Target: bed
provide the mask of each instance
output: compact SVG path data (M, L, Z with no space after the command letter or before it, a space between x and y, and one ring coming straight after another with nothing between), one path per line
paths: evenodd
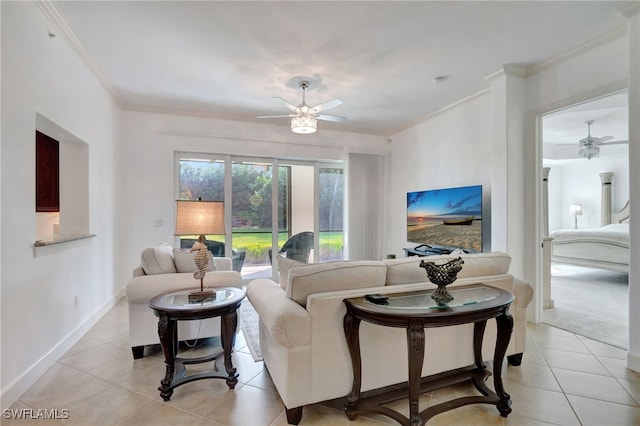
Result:
M617 222L599 228L585 229L569 229L557 230L550 233L552 239L552 253L551 258L552 262L597 267L619 271L628 272L629 266L629 207L628 202L623 209L616 213L612 214L612 222Z

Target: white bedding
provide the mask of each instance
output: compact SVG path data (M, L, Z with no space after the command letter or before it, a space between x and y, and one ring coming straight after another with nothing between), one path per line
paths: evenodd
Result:
M554 243L560 243L566 241L575 241L613 243L629 246L629 223L618 223L604 226L600 228L580 229L564 229L551 232L550 236L554 238Z
M629 257L629 223L617 223L594 229L580 229L558 230L551 233L552 241L552 261L571 264L611 269L625 272L628 271Z

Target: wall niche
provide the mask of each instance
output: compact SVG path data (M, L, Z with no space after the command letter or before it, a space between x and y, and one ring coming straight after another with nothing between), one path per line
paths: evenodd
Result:
M78 239L89 235L89 147L87 143L40 114L36 114L36 127L35 131L36 149L35 193L36 203L36 246Z

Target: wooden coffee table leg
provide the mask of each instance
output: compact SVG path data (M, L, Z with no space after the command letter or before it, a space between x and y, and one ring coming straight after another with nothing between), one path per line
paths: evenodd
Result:
M234 311L221 316L221 342L224 353L224 364L228 377L225 379L227 384L230 389L234 389L238 381L236 371L232 364L232 353L235 340L235 335L237 328L237 313L234 309Z
M494 362L493 371L494 385L496 393L500 399L497 405L497 407L502 417L507 417L512 410L510 396L505 390L502 382L501 373L503 362L512 332L514 323L513 318L506 310L502 315L496 317L497 327L497 340L495 350L493 364Z
M359 338L359 333L360 319L353 316L349 311L349 306L348 311L343 320L343 326L352 364L353 372L353 379L352 390L345 403L345 412L348 418L353 421L358 416L353 413L357 408L357 405L360 398L361 382L361 356Z
M419 402L420 392L420 382L422 367L424 361L425 341L424 324L420 321L410 320L410 324L407 330L408 358L409 369L408 374L410 413L409 418L411 426L419 426L423 424L420 416Z
M173 393L171 386L174 377L175 369L177 330L177 321L168 319L168 315L163 312L159 312L158 332L161 345L165 357L166 373L164 379L161 380L161 384L158 388L160 394L164 401L169 401Z
M475 364L478 369L485 369L486 366L482 358L482 347L484 334L486 327L487 319L474 323L474 354Z

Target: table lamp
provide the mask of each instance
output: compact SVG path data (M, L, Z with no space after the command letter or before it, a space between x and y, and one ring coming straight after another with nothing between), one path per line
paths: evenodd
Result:
M210 290L205 291L203 282L210 256L206 243L206 235L214 235L225 234L224 219L224 202L220 201L204 201L200 200L176 200L176 225L175 236L188 235L200 235L190 251L196 251L195 261L197 269L194 273L194 278L200 280L200 291L194 291L189 294L189 302L196 303L205 301L211 298L216 292Z
M582 204L571 204L570 209L571 214L574 215L574 228L577 229L577 216L582 215Z

